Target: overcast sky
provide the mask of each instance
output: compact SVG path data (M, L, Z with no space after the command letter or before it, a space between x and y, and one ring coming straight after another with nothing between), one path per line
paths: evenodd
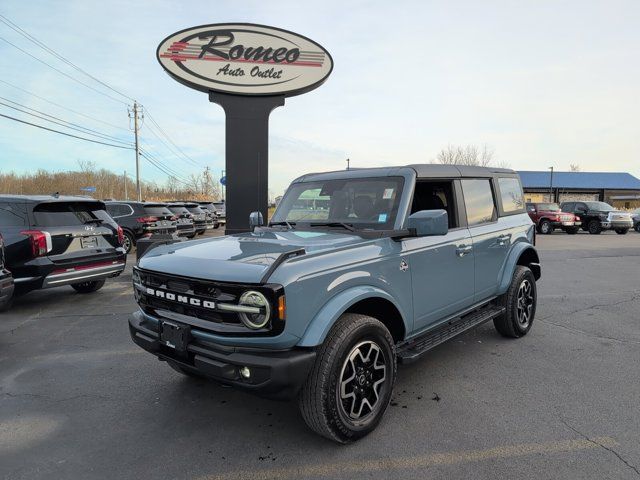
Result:
M567 169L577 163L583 171L628 171L640 177L640 1L625 1L378 1L191 1L2 0L0 13L87 71L142 103L164 130L200 167L175 157L143 126L141 134L150 151L185 175L210 165L216 177L224 167L224 113L219 106L209 103L206 94L185 87L167 76L155 59L155 48L164 37L178 30L207 23L248 22L277 26L308 36L325 47L332 55L336 66L325 84L308 94L291 98L272 114L270 128L270 191L278 195L294 177L306 172L345 168L347 156L356 167L428 162L447 144L489 144L497 160L517 169ZM80 159L94 160L99 165L119 172L135 170L134 152L91 144L29 127L0 117L0 166L2 172L38 169L62 170L76 168ZM110 124L128 129L127 106L100 95L41 64L0 40L0 79ZM126 140L133 134L70 113L0 82L1 97ZM0 23L0 36L99 90L100 85L82 76ZM142 179L162 181L167 177L145 161L142 165ZM32 121L28 116L0 104L0 113Z

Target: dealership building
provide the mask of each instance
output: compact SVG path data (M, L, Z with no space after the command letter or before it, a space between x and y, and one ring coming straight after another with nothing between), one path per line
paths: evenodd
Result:
M640 207L640 180L629 173L617 172L560 172L542 171L519 171L525 195L526 202L541 202L588 201L597 200L606 202L619 209L634 209Z

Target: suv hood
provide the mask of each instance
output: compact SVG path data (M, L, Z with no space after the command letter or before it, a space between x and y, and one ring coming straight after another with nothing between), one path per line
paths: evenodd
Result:
M323 231L294 231L296 230L248 233L166 245L154 248L140 259L139 268L180 276L227 282L250 283L259 283L262 277L272 264L282 253L302 248L308 253L321 251L368 241L356 235Z

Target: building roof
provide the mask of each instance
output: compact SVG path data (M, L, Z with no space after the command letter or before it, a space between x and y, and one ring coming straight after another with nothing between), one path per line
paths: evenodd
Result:
M553 172L553 188L581 189L607 189L640 190L640 180L629 173L621 172ZM550 171L518 171L524 188L550 188Z

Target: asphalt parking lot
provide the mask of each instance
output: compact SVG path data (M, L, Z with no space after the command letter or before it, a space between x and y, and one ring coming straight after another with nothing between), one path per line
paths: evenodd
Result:
M0 316L0 479L96 479L183 478L196 479L407 478L630 479L640 477L640 234L632 232L624 236L614 234L569 236L562 233L537 238L543 266L535 325L527 337L514 341L499 337L490 323L434 350L419 362L400 368L395 396L379 428L364 440L350 446L338 446L309 432L293 404L265 400L210 383L181 376L134 345L128 335L127 316L135 307L131 292L131 267L94 295L77 295L70 287L32 293L17 300L12 310Z

